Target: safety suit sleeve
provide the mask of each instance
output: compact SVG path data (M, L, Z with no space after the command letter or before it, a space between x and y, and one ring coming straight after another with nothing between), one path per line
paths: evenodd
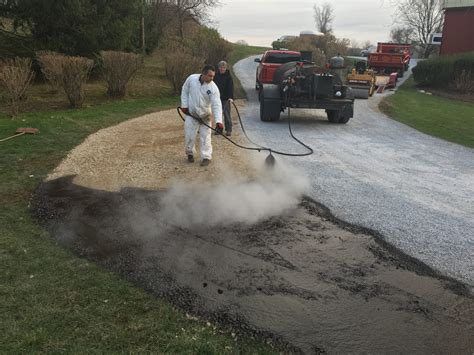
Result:
M188 104L189 96L190 77L188 77L183 85L181 93L181 107L185 108L189 108Z
M220 94L219 90L215 84L215 87L211 95L211 105L212 113L214 117L215 123L221 123L223 122L222 115L222 104L220 98Z

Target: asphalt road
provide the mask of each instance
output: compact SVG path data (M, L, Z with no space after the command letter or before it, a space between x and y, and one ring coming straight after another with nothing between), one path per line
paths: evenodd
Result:
M324 110L292 110L292 126L295 136L311 146L316 152L312 156L293 158L278 157L311 178L310 197L327 206L335 216L350 223L371 229L379 233L383 239L402 251L418 259L442 274L465 283L473 290L474 281L474 150L429 136L388 118L376 109L382 97L392 93L377 94L368 100L356 100L354 118L346 125L328 124ZM234 69L248 95L249 104L241 114L250 137L262 144L291 152L305 151L289 137L286 111L279 122L273 123L262 122L259 118L259 106L255 89L255 76L256 64L250 56L234 65Z

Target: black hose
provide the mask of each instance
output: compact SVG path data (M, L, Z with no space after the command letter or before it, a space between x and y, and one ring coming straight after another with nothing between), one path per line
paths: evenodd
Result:
M200 118L192 115L188 113L185 115L188 115L195 119L213 131L221 135L226 139L236 146L243 149L257 151L267 151L271 154L275 154L287 156L307 156L313 154L313 149L298 139L294 136L291 127L291 122L290 109L288 106L288 121L289 129L291 137L304 147L310 151L306 153L288 153L276 150L266 147L260 145L252 141L248 136L246 132L238 109L234 102L232 103L237 113L240 125L245 136L249 142L257 147L250 147L241 145L224 135L219 131L215 129L206 123ZM182 115L182 111L181 107L177 107L177 111L181 119L185 121L184 117Z

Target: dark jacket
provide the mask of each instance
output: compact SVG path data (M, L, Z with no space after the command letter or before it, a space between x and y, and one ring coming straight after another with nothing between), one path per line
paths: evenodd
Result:
M218 87L220 94L221 101L222 100L234 99L233 84L233 79L228 69L224 74L222 74L217 70L216 75L215 73L214 81Z

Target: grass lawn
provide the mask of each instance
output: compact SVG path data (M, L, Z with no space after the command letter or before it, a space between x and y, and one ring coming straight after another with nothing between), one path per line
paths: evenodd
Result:
M60 94L45 94L45 85L35 85L29 93L30 104L36 102L31 111L11 120L0 108L0 139L12 135L17 127L35 127L40 129L40 134L22 136L0 143L0 262L2 270L0 274L0 353L62 352L99 353L131 352L220 354L225 353L274 353L272 348L253 339L239 336L237 341L228 331L188 317L167 304L115 275L59 247L49 235L32 221L28 209L29 200L35 189L47 175L73 147L79 144L90 134L100 129L149 112L174 107L179 103L179 98L170 96L159 62L147 57L147 66L141 74L142 80L136 80L126 100L111 101L104 98L105 89L94 83L88 85L86 107L80 110L69 110L61 108L64 103ZM147 85L146 79L151 76L154 84Z
M409 78L394 94L384 99L380 105L380 109L392 118L427 134L469 147L474 148L474 103L472 103L449 99L433 95L428 95L417 91L413 78Z
M233 51L229 60L230 63L235 63L239 60L253 55L257 56L264 53L267 50L271 48L267 47L260 47L240 45L235 45ZM240 82L237 78L232 72L234 81L234 96L239 99L246 98L245 92Z

